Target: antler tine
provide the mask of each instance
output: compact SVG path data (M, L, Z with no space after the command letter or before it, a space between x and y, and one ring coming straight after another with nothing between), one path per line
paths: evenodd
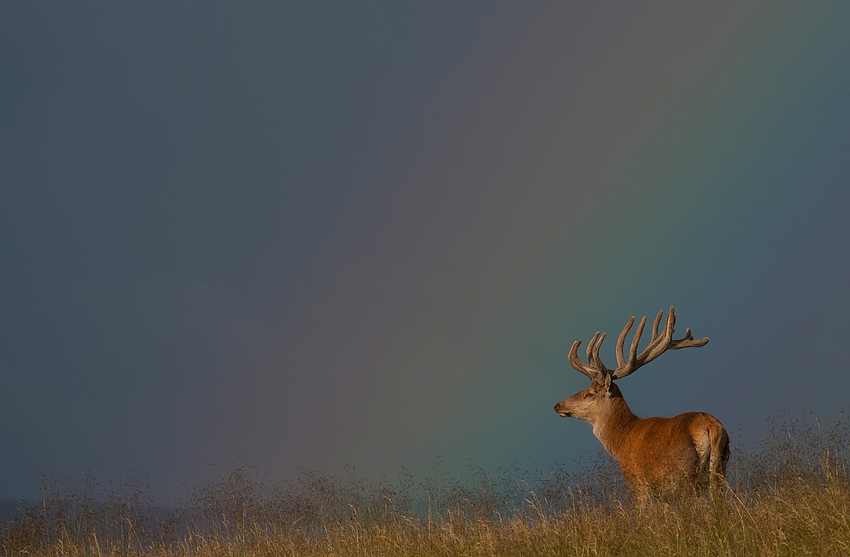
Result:
M629 356L629 360L625 361L623 354L623 344L627 333L634 321L634 317L632 317L618 339L617 353L618 357L618 368L612 374L612 378L616 379L627 376L639 367L637 355L637 350L639 341L646 323L645 315L640 322L631 343Z
M662 338L659 334L659 326L664 313L663 310L658 312L653 323L652 334L650 341L648 345L642 353L642 355L646 355L660 340Z
M638 328L633 338L632 343L630 347L630 356L629 361L637 361L637 350L640 338L646 322L646 317L644 316L639 324Z
M623 346L625 338L628 332L634 323L635 318L633 315L620 334L618 338L616 349L616 353L618 365L618 368L624 366L626 363L623 353Z
M600 334L598 330L591 339L586 349L586 358L588 363L592 366L593 362L592 357L592 352L595 345Z
M652 335L650 343L655 342L659 337L659 327L661 320L663 316L663 310L658 312L653 324Z
M676 318L673 306L671 306L663 333L652 340L652 342L643 350L638 358L641 366L651 361L667 350L671 342ZM656 318L653 328L656 329L663 311Z
M568 361L572 367L592 380L597 379L597 371L587 364L586 364L578 357L577 352L582 340L579 340L574 342L568 355Z
M593 367L597 369L601 374L606 375L612 372L604 365L599 356L599 351L604 340L606 336L606 333L602 333L594 347L592 357L593 357L592 362Z
M699 347L703 346L709 342L709 337L705 337L701 339L695 340L689 327L685 335L682 339L672 341L669 349L673 350L690 347Z

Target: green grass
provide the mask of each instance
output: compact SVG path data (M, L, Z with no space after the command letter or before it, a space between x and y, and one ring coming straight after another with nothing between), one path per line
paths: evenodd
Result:
M723 501L716 505L706 499L658 501L639 511L632 507L615 463L600 456L577 474L551 469L531 475L515 468L488 473L474 466L466 479L451 478L438 464L430 477L420 480L406 473L380 485L368 485L353 475L343 479L306 470L289 483L271 484L241 468L197 490L185 505L167 517L153 518L145 484L135 481L107 490L97 490L92 480L73 486L42 479L43 503L10 522L0 532L0 550L4 555L297 556L467 556L748 555L850 555L850 449L846 419L824 429L814 420L790 419L774 424L768 437L754 450L735 449L729 468L729 484Z

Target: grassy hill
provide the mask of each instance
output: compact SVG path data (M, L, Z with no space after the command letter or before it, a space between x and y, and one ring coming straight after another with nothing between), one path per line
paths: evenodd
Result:
M771 432L757 448L734 448L728 476L729 484L722 501L714 504L707 499L656 501L643 510L633 508L616 464L602 454L577 473L553 469L530 472L509 468L489 472L473 467L466 478L452 478L437 466L433 475L420 480L406 473L380 485L367 485L356 477L338 478L307 470L283 484L270 484L240 468L215 482L197 489L186 505L164 516L151 508L145 484L135 481L96 494L89 484L70 486L44 481L44 501L9 521L0 533L0 550L5 555L28 555L273 556L384 556L699 555L850 555L850 446L846 419L824 428L815 420L790 419L774 423Z

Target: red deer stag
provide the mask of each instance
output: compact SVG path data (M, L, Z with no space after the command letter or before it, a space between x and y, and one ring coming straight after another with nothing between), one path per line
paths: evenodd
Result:
M606 334L595 333L587 348L587 364L576 355L581 340L574 342L569 353L569 361L572 367L590 378L591 386L556 404L554 409L560 416L583 419L593 425L593 432L609 454L619 461L623 475L636 498L643 504L651 495L680 494L703 494L710 485L713 498L724 484L725 467L729 457L728 434L718 419L708 413L692 412L669 418L657 417L639 418L630 410L617 386L613 381L627 376L668 350L705 346L709 338L694 340L690 328L681 340L672 339L676 317L671 306L663 333L658 335L663 311L655 318L650 344L638 355L638 344L647 318L642 318L632 341L628 360L623 356L624 339L636 320L632 317L619 336L616 348L618 367L611 371L602 362L598 354Z

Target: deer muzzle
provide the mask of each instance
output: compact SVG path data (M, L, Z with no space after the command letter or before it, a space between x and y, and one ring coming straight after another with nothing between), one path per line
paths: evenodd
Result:
M554 407L555 412L559 414L560 416L565 417L571 417L571 412L566 410L562 408L561 404L559 401Z

